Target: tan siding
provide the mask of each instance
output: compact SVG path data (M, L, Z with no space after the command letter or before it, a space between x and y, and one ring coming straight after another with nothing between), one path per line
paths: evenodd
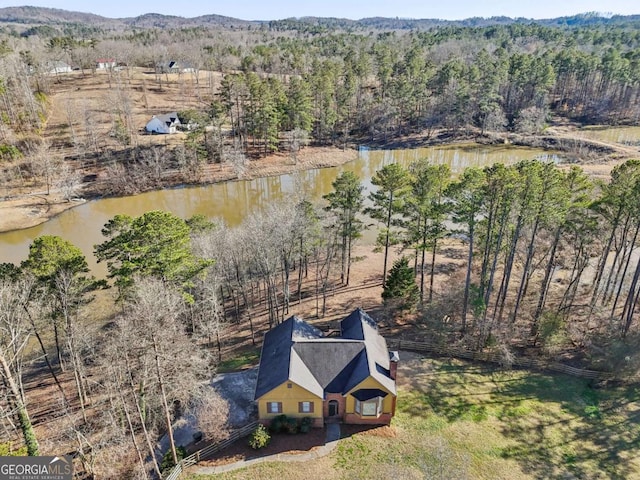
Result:
M355 399L351 394L356 391L362 389L379 389L388 393L388 394L383 400L382 413L393 413L393 407L394 395L372 377L368 377L346 394L346 413L348 414L355 413Z
M314 418L322 418L322 398L319 397L294 383L287 381L269 392L258 399L258 410L260 419L269 419L279 415L276 413L267 413L267 402L282 402L282 414L293 417L301 417L306 416ZM312 412L308 413L299 413L299 402L307 401L313 403ZM291 388L287 388L287 384L291 384Z

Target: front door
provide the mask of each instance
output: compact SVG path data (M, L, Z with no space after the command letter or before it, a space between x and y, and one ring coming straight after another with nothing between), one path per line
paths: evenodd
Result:
M330 417L334 417L339 415L339 406L338 401L334 400L330 400L328 406L328 416Z

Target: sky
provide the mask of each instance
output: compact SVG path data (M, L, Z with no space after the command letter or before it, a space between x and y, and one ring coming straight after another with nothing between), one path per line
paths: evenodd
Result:
M104 2L90 2L86 0L0 0L0 7L30 5L93 13L112 18L132 17L147 13L157 13L190 17L208 14L218 14L248 20L270 20L304 16L335 17L355 19L378 16L408 18L420 18L461 19L472 17L482 17L501 16L535 18L550 18L594 11L615 14L640 14L640 2L636 0L439 0L333 0L315 1L293 0L216 0L212 1L196 0L157 0L151 1L111 0Z

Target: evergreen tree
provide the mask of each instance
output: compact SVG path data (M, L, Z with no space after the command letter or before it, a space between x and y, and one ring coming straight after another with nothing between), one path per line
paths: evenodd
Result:
M484 200L484 188L486 184L485 172L477 168L466 168L458 182L451 184L448 190L447 194L452 199L453 205L453 221L465 227L468 240L467 268L466 272L463 307L462 318L462 331L466 331L466 321L469 299L476 227Z
M408 229L409 238L416 248L416 253L420 258L420 300L424 301L424 287L426 256L426 251L432 249L429 302L432 298L435 261L435 255L438 240L443 236L446 231L444 224L447 206L444 201L446 188L450 180L450 168L446 165L433 165L425 158L411 164L409 168L411 175L411 188L405 206L406 225Z
M341 279L342 283L348 286L349 282L351 260L351 251L353 243L356 239L360 237L363 226L362 221L357 218L362 209L364 199L362 194L363 188L357 176L352 172L347 171L338 176L332 184L334 191L324 196L329 203L327 209L335 213L337 218L341 241L342 266Z
M99 261L106 261L110 278L116 278L115 284L121 288L132 286L134 275L157 277L180 285L184 285L207 266L208 262L198 258L192 252L190 241L191 230L184 220L168 212L158 211L150 211L137 218L133 218L127 215L117 215L106 224L101 233L109 239L95 247L95 254Z
M296 77L292 77L289 84L288 89L286 112L285 129L290 130L300 129L307 132L311 132L313 118L312 115L312 100L311 91L307 82L303 79Z
M407 195L410 178L408 173L400 164L391 164L385 166L375 174L371 181L373 185L378 187L377 191L372 192L369 197L373 205L364 211L373 218L383 223L385 227L378 239L379 243L384 246L383 285L384 288L387 272L388 251L392 242L391 225L399 223L397 217L404 209L403 205Z
M388 278L383 288L382 297L385 305L393 304L397 304L398 308L405 309L413 307L419 299L419 290L415 280L415 274L413 269L409 266L407 257L402 257L396 261L390 270Z

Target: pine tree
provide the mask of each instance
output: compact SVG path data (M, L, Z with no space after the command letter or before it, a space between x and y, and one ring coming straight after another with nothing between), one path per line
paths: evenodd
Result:
M397 224L396 214L402 213L410 181L410 177L407 171L401 165L394 163L385 166L376 173L370 182L379 189L370 193L369 198L373 205L365 210L365 213L384 224L385 228L379 235L378 241L384 248L383 283L383 288L386 282L388 254L390 245L392 244L391 226Z
M468 240L468 245L467 264L462 315L462 331L464 332L466 328L466 318L468 309L471 285L471 278L473 262L474 247L476 227L485 198L484 193L484 189L486 185L486 176L484 171L473 167L465 170L459 180L450 186L447 193L451 198L454 222L464 227Z
M332 211L336 214L341 240L342 265L341 280L343 284L349 285L350 268L352 260L351 254L353 242L360 237L363 227L363 223L357 217L361 212L364 200L362 192L364 188L361 184L357 175L352 172L345 172L338 176L332 184L334 190L323 197L329 202L327 210Z
M419 298L419 290L415 280L415 275L414 271L409 265L407 257L402 257L396 261L391 269L383 290L382 297L385 305L393 304L397 303L398 308L403 309L407 309L413 307L417 302Z
M425 158L411 164L409 168L411 175L411 190L405 205L405 214L409 238L416 249L416 260L419 256L420 284L420 300L424 302L424 286L426 259L426 251L431 249L429 302L433 297L435 258L438 242L447 232L444 222L446 217L447 204L444 200L445 190L450 180L450 168L446 165L432 165L429 159Z

